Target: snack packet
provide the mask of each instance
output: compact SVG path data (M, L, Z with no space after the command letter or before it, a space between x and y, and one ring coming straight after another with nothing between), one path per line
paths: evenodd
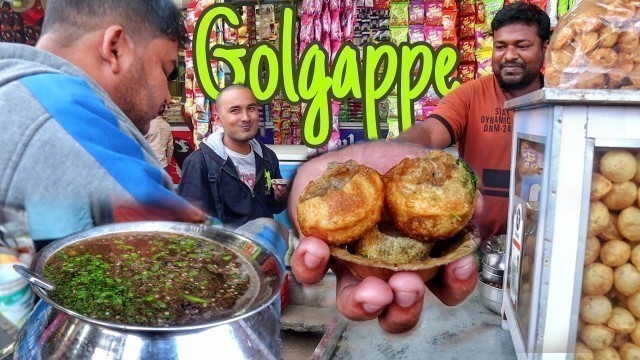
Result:
M411 2L409 6L409 25L423 25L425 18L425 10L424 3L421 1L417 2Z
M425 40L425 35L423 27L420 25L417 26L415 25L411 26L409 26L409 42L411 43L420 42L424 42Z
M422 99L423 105L424 106L436 106L439 104L440 98L432 87L430 87L427 91Z
M459 46L460 56L461 62L475 62L475 39L464 39L459 41Z
M330 35L331 41L342 41L343 39L340 18L340 13L336 11L332 11L331 14L331 31Z
M391 37L391 42L392 42L397 45L408 42L409 27L403 26L405 27L391 27L390 31Z
M387 96L388 104L388 113L387 118L397 118L398 116L398 106L397 97L395 96L389 96L388 98Z
M436 106L423 106L423 116L425 120L426 120L436 108Z
M390 8L390 27L397 26L409 26L408 3L403 2L401 3L391 3Z
M398 119L396 118L387 118L388 132L387 131L386 141L390 141L398 137L400 133L399 130Z
M475 61L470 63L464 63L459 66L458 71L458 75L463 83L465 83L474 80L475 76L475 69L476 65Z
M475 20L476 20L475 16L462 16L460 19L460 39L465 39L474 38L475 36Z
M425 13L425 20L424 24L427 26L437 26L442 25L442 20L444 3L441 1L432 1L427 3L426 2Z
M476 44L475 57L477 64L476 78L492 74L492 67L493 39L491 35L487 35L481 30L476 30Z
M586 89L640 89L640 66L637 62L640 57L640 28L636 25L640 23L640 13L636 11L640 4L637 0L629 2L618 0L611 2L600 0L579 3L560 20L553 34L545 58L545 86L550 87Z
M484 15L485 13L484 22L485 26L490 32L490 26L493 19L498 11L502 8L504 4L504 0L483 0L482 2L484 6Z
M459 16L468 16L475 15L476 11L475 2L475 0L461 0L458 5L459 12L460 12Z
M444 0L443 5L443 10L446 11L456 11L459 9L455 0Z
M424 28L425 34L425 41L432 45L433 48L436 49L441 46L443 42L444 28L441 26L427 26Z
M443 36L443 42L446 41L451 43L455 43L457 48L457 41L458 41L456 24L457 26L457 11L443 11L442 21L443 29L444 29Z

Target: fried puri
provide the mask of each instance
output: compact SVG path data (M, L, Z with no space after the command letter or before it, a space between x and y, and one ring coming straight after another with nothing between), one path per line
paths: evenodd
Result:
M302 233L307 236L315 236L333 245L343 245L354 241L360 238L380 221L384 202L384 185L381 175L375 170L350 160L344 163L331 163L321 177L307 185L298 201L297 214L298 220Z
M400 232L388 225L382 224L377 226L365 234L365 235L358 243L356 247L356 254L366 258L384 261L390 263L403 264L421 261L428 257L430 251L433 243L425 243L403 236Z
M385 198L388 214L397 228L410 237L420 241L429 242L441 240L451 237L462 229L470 220L475 206L476 198L476 177L472 170L461 160L443 151L431 151L426 155L420 158L407 158L395 166L384 175L386 190Z

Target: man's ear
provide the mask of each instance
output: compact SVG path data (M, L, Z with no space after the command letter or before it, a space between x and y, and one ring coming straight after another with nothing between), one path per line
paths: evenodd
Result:
M100 46L102 61L104 64L108 66L112 73L117 74L122 71L123 63L123 59L130 50L130 40L126 34L124 28L119 25L114 25L107 28L104 33Z
M546 40L543 44L543 49L542 47L543 53L544 54L546 54L548 46L550 42L550 40Z

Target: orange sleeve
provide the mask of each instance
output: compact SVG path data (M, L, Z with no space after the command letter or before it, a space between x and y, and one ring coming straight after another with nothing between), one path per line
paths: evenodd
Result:
M429 118L439 121L446 127L452 140L452 143L458 143L461 138L465 128L470 107L469 98L469 88L472 82L460 86L444 97L439 104L428 117Z
M114 199L111 204L112 205L113 219L113 223L139 221L173 221L184 222L201 223L206 219L204 213L194 207L188 206L189 207L172 208L156 206L156 207L143 206L137 203L130 201Z

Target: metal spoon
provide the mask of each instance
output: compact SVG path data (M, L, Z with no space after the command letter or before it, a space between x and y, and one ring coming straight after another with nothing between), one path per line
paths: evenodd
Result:
M48 280L34 272L26 266L19 264L14 264L13 267L16 272L32 284L37 286L47 291L51 291L54 289L54 285L49 282Z

